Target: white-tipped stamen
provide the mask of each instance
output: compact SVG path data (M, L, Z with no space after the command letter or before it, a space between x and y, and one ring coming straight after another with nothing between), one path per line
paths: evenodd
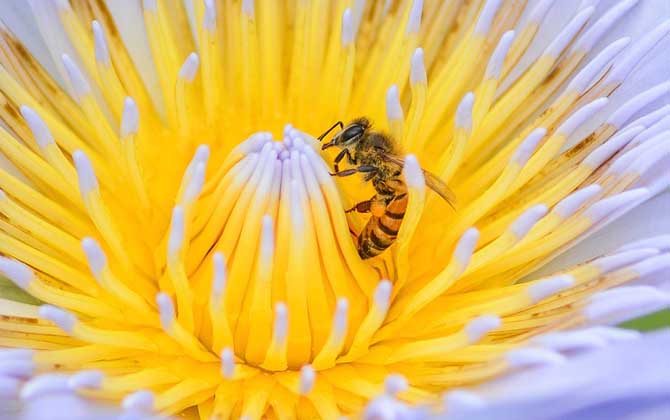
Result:
M196 75L200 62L198 54L193 52L188 56L180 68L178 75L179 78L188 82L192 82Z
M647 238L629 243L619 248L616 252L620 252L643 248L653 248L657 249L661 251L670 251L670 235L660 235L649 238Z
M110 66L111 62L108 48L103 29L99 22L97 20L93 20L92 24L92 28L94 36L95 57L97 62L101 64L106 67Z
M162 292L159 292L156 297L156 302L158 306L161 324L164 330L168 331L171 330L175 321L175 310L174 305L170 297L166 294Z
M459 104L456 111L455 121L456 127L461 128L471 131L473 122L472 119L472 114L475 97L472 92L468 92L463 98Z
M625 14L638 3L638 0L623 0L611 8L586 31L575 44L574 50L586 52L590 51L606 32Z
M224 255L220 252L215 252L212 258L214 270L213 269L212 294L212 301L218 306L221 302L223 294L225 293L227 274Z
M127 411L146 413L150 413L154 410L155 400L155 396L151 391L145 390L140 390L128 395L123 399L122 404L122 408Z
M604 85L621 83L631 72L633 69L654 46L670 32L670 20L667 20L652 30L640 40L633 45L628 50L614 65L604 80Z
M644 107L661 97L667 95L670 91L670 81L653 87L637 95L625 103L607 119L607 123L619 128L623 127L632 117Z
M608 98L599 98L584 106L575 112L563 123L557 128L556 133L560 135L569 136L578 128L593 117L593 115L605 107L608 102Z
M107 258L104 252L98 243L93 238L87 237L80 242L86 255L90 269L94 277L100 282L102 272L107 264Z
M20 393L20 398L25 401L49 394L56 393L67 393L71 391L68 385L68 377L64 375L52 374L45 374L32 379L23 386Z
M121 138L131 135L137 134L139 127L139 112L136 104L132 97L127 97L124 99L124 103L121 121L121 127L120 132Z
M609 140L594 150L583 160L582 164L586 165L592 168L598 168L603 164L617 152L625 147L632 139L643 131L645 127L637 126L625 130L609 139Z
M168 242L168 254L169 258L176 258L182 248L184 241L185 229L184 210L182 206L177 206L173 209Z
M204 9L203 24L203 28L212 34L214 34L216 30L216 11L215 4L214 0L204 0Z
M300 370L299 393L302 395L306 395L310 393L313 389L316 376L316 373L314 369L311 365L304 365Z
M413 85L419 83L423 84L427 84L427 75L424 60L424 52L422 48L417 48L414 52L411 59L410 72L410 83Z
M474 31L474 35L478 35L482 36L487 35L489 31L493 22L494 18L502 4L502 0L487 0L482 8L477 21L475 25Z
M585 203L597 195L602 191L602 187L597 184L593 184L574 192L563 199L552 209L552 213L557 215L564 220L576 213L581 207Z
M404 115L400 101L398 88L395 84L388 89L386 97L386 109L387 117L389 121L404 121Z
M20 107L20 112L28 125L38 146L43 150L48 146L54 143L54 138L50 130L42 118L30 107L24 105Z
M499 328L502 322L500 317L491 315L482 315L468 322L464 329L470 343L473 344L477 342L485 335L491 331Z
M347 8L343 13L341 25L341 43L344 48L350 45L354 42L355 34L354 24L352 14L351 8Z
M77 65L67 54L63 54L61 58L62 58L62 62L67 72L69 80L74 91L77 97L80 98L89 94L90 94L91 90L90 86L88 82L83 74Z
M559 275L559 276L543 279L528 286L527 291L528 295L533 303L537 303L547 298L573 286L576 280L570 275Z
M537 337L533 337L530 342L551 350L561 352L579 350L586 350L602 348L607 345L607 341L598 335L581 330L583 331L573 331L549 333Z
M548 211L548 207L543 204L539 204L530 208L521 214L512 224L508 230L517 238L523 238L528 232L540 219L546 215Z
M91 390L100 389L104 380L104 376L102 372L95 370L85 371L79 372L68 378L68 387L73 390L79 390L86 389Z
M622 328L606 326L597 326L595 327L591 327L584 330L591 334L596 335L604 339L609 343L614 343L624 341L628 341L640 338L643 334L639 331Z
M645 248L641 249L634 249L629 251L625 251L612 255L599 258L591 262L590 264L595 266L604 274L643 260L659 254L659 250L651 248Z
M242 13L249 18L253 18L255 14L255 9L254 0L242 0Z
M469 263L480 235L478 230L473 227L466 230L459 240L453 253L453 257L461 266L465 268Z
M392 397L396 397L400 393L406 391L408 388L408 384L407 380L403 375L397 374L390 374L385 377L384 384L384 390L386 394Z
M183 195L183 202L187 204L193 203L197 199L201 192L204 185L206 169L206 165L202 162L198 162L188 183Z
M633 203L638 202L647 197L648 197L648 190L645 188L632 189L600 200L587 209L584 215L594 221L598 221L610 214Z
M484 79L496 79L500 78L501 73L504 61L515 37L515 31L511 30L504 33L489 60L485 74Z
M639 277L643 277L654 273L670 267L670 254L665 253L657 256L654 256L639 262L632 266L630 269L637 273Z
M232 379L234 375L235 368L234 357L233 351L227 347L222 350L220 358L221 358L221 372L224 378L228 379Z
M552 41L549 46L545 49L544 54L545 56L554 57L559 57L561 53L569 44L575 36L584 26L595 11L595 7L588 7L578 13Z
M547 130L544 128L539 128L532 131L515 151L511 159L512 162L514 162L520 166L523 166L528 160L535 150L540 141L546 136Z
M67 333L72 333L75 325L78 321L74 314L52 305L42 305L39 309L39 314L40 318L48 320L54 323L62 330Z
M18 261L4 257L0 257L0 272L16 285L23 290L27 289L29 285L35 277L31 268L24 264Z
M409 13L408 20L406 26L406 35L414 34L418 34L420 29L421 21L421 17L423 10L423 0L413 0L411 8Z
M35 363L31 360L22 360L0 359L0 378L9 377L20 379L26 379L30 378L34 374L35 368Z
M569 83L565 90L567 92L576 92L581 95L596 81L596 78L617 55L619 55L630 42L631 38L625 37L610 44L605 48L576 74Z
M548 349L536 348L522 348L509 351L505 354L505 359L511 366L516 367L541 366L559 364L565 362L566 358L561 354Z
M670 306L670 297L665 293L655 290L651 292L646 289L638 291L629 289L624 293L610 293L610 296L602 295L594 300L584 308L583 313L586 318L593 322L601 323L616 324L661 310Z
M460 415L469 411L480 409L486 406L486 403L483 398L472 392L463 390L453 390L445 394L444 398L444 402L446 410L449 415Z
M411 188L424 189L425 183L422 171L417 159L415 155L407 155L405 159L404 171L403 171L407 185Z
M88 194L98 189L99 187L97 179L91 162L85 153L80 150L78 150L73 153L73 158L78 177L79 187L82 197L85 199Z

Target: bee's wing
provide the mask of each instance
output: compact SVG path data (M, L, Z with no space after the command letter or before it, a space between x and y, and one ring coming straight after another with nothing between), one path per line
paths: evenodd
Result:
M421 167L424 177L424 181L427 186L443 198L453 208L456 202L456 197L452 190L436 175L422 168ZM383 158L388 161L404 167L404 159L400 157L384 153Z

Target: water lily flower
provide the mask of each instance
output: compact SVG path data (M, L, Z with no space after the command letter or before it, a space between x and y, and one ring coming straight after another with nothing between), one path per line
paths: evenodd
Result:
M670 295L660 280L670 267L667 203L670 180L670 83L667 79L668 8L651 1L626 0L615 2L380 0L220 0L116 2L97 0L31 0L8 6L0 30L0 150L6 161L0 170L0 272L12 283L0 289L0 398L18 415L33 419L65 412L72 418L156 418L173 415L192 419L335 418L342 416L395 419L476 406L487 399L469 390L481 384L495 384L526 366L561 362L576 348L618 343L626 331L604 327L669 307ZM377 148L369 166L360 166L354 150L327 147L345 136L336 123L362 117L373 123L368 132L385 132L396 144L393 153ZM630 212L653 212L655 236L645 237L641 227L628 239L610 227L638 222ZM456 200L448 204L426 184L439 189L445 182ZM385 198L357 173L385 181ZM378 169L381 161L396 162L397 172ZM637 340L638 347L662 345L652 338ZM553 266L569 250L573 263ZM602 231L616 236L616 241L602 241ZM590 251L577 244L591 237Z

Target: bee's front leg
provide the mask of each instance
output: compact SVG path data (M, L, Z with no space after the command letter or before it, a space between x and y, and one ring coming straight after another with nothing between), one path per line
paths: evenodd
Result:
M337 167L335 172L329 174L332 176L344 177L352 175L356 173L367 173L376 172L378 168L371 166L361 166L359 167L345 170L341 171L337 171Z

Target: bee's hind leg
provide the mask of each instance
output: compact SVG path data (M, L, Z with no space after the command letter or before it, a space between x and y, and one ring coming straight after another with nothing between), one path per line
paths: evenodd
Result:
M371 166L359 166L359 167L336 172L332 173L330 173L331 176L335 176L342 177L350 176L357 173L367 173L376 172L378 168Z
M349 213L355 211L359 213L371 213L375 216L380 217L385 211L386 205L385 201L378 199L376 195L370 199L366 201L360 202L355 205L351 208L345 211L345 213Z

